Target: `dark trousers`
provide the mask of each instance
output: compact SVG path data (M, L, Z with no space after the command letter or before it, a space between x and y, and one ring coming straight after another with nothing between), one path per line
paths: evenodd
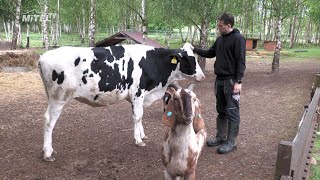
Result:
M240 113L239 109L240 101L240 93L233 93L234 84L235 80L230 79L226 80L222 80L216 79L215 84L216 107L216 109L218 113L218 119L222 120L226 120L229 122L233 122L239 124L240 122Z

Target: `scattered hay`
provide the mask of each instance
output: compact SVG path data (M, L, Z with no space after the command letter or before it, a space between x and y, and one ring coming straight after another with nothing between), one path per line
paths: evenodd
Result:
M31 92L34 93L43 93L44 91L43 85L39 73L40 72L36 69L28 72L14 73L0 72L0 94L2 98L2 101L8 100L8 102L12 101L13 99L26 96L27 98Z
M14 51L0 51L0 68L5 67L28 67L33 68L33 69L37 67L37 61L39 57L35 52L28 50L18 50Z

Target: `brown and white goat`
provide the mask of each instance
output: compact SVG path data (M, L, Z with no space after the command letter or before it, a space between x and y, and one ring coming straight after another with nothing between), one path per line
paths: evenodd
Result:
M207 135L203 118L200 109L200 103L194 92L189 89L185 89L169 86L163 99L165 112L162 117L162 122L166 125L170 127L166 132L165 138L162 149L162 160L165 167L165 179L178 179L178 177L182 177L186 180L194 180L197 163L199 157Z

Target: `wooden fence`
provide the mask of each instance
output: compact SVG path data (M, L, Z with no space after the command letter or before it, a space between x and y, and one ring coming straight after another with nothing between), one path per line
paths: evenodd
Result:
M296 136L293 141L281 141L278 146L276 166L275 175L275 179L301 180L308 179L309 169L310 169L311 153L314 143L316 136L316 132L319 128L318 127L320 120L320 87L320 80L318 85L317 82L320 78L320 75L316 75L316 87L314 92L312 92L312 99L309 105L305 109L304 113L300 122L298 130Z

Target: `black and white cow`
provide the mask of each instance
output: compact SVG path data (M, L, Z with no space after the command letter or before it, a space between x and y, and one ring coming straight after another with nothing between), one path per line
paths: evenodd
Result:
M126 100L131 102L133 111L132 117L134 124L134 137L136 146L145 146L143 139L147 138L142 125L143 107L149 106L156 100L161 98L164 94L169 83L176 80L181 80L189 77L193 77L198 81L204 80L205 76L194 56L189 43L186 43L182 48L173 50L142 45L127 45L117 46L88 48L76 47L63 47L44 53L39 60L39 68L48 99L48 107L45 114L44 131L44 141L43 148L45 161L53 161L52 134L53 129L65 103L70 100L74 99L92 106L106 106L121 100Z

